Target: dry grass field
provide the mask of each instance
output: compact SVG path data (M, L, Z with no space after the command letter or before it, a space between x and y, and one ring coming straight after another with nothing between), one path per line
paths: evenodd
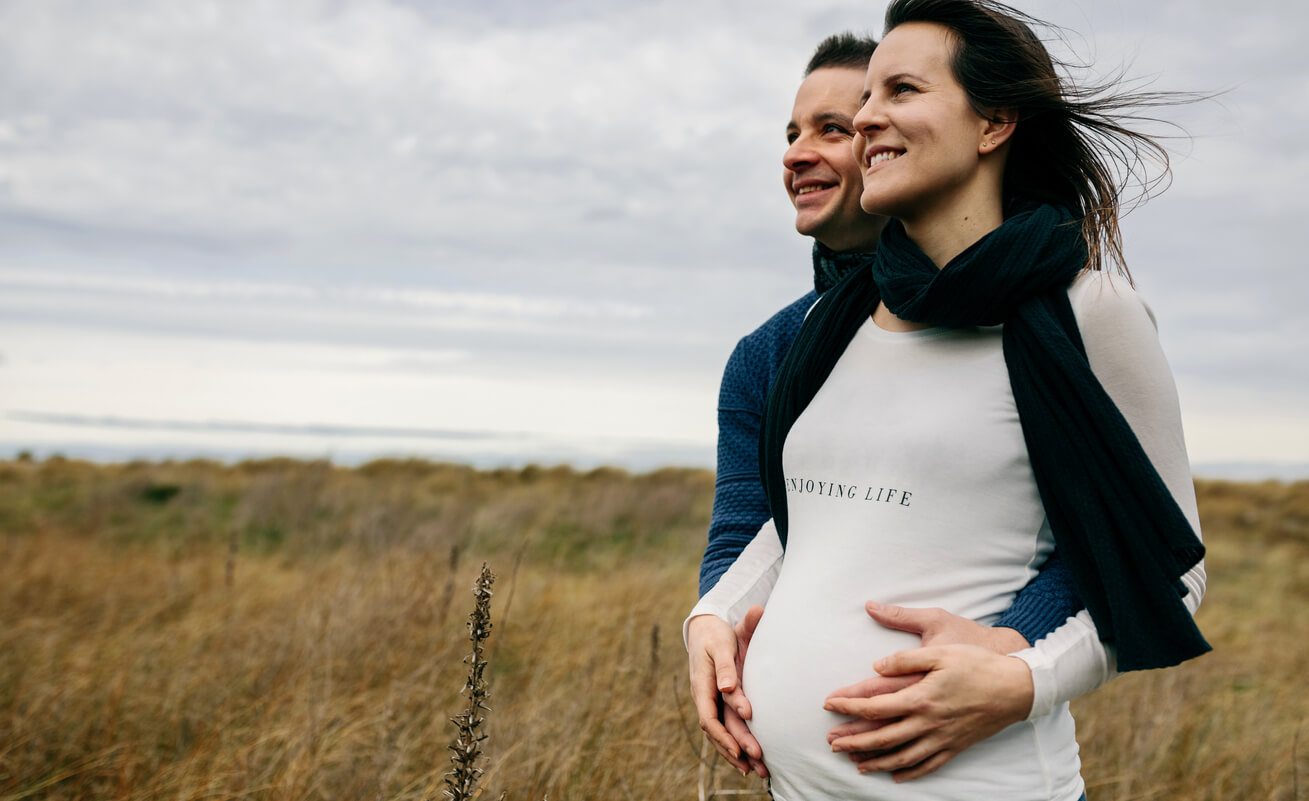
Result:
M702 778L700 737L687 696L680 623L694 596L696 568L711 505L712 475L672 469L643 475L533 468L487 472L430 463L378 462L354 469L280 460L225 466L202 462L103 466L53 459L0 463L0 801L24 799L379 799L439 799L469 646L463 621L472 605L471 585L484 560L497 572L488 671L491 691L484 798L509 800L696 799ZM1200 483L1210 587L1199 618L1216 651L1177 670L1123 676L1075 706L1091 801L1309 799L1309 694L1309 485ZM720 768L704 781L712 788L760 789Z

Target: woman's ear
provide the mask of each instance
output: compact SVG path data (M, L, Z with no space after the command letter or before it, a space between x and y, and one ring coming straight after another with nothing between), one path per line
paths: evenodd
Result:
M985 119L981 140L979 144L979 153L984 155L994 152L1003 146L1013 134L1017 125L1017 115L1010 110L999 110L992 115L990 119Z

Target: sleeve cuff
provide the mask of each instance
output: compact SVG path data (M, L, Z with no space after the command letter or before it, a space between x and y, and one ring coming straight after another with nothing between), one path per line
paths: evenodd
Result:
M1033 700L1032 707L1026 719L1032 721L1050 714L1056 705L1056 692L1057 684L1053 675L1053 665L1042 652L1034 648L1028 648L1011 655L1022 660L1028 665L1033 680Z

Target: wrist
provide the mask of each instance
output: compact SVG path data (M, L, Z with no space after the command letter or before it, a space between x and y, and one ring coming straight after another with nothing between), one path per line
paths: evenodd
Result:
M734 634L730 624L715 614L709 613L700 613L689 617L684 624L684 639L689 651L694 646L702 648L709 642L725 636L734 640Z
M1004 626L991 627L989 646L992 650L1003 655L1009 655L1031 647L1023 634L1012 628Z
M1006 680L1004 684L1005 692L1001 693L1004 700L1005 714L1011 724L1027 719L1032 712L1035 696L1035 687L1031 668L1024 660L1016 656L1008 656L1004 659Z

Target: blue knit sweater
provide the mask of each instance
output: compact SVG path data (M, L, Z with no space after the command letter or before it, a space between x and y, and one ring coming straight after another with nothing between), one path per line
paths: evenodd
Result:
M735 560L770 515L759 472L759 438L766 399L781 362L795 338L807 311L818 298L818 292L832 285L842 271L863 266L866 254L837 254L816 243L814 251L815 289L778 312L752 333L740 340L728 361L721 384L718 406L719 431L715 495L708 541L701 567L699 589L702 597ZM1041 639L1082 608L1066 567L1054 552L995 625L1014 628L1031 643Z

